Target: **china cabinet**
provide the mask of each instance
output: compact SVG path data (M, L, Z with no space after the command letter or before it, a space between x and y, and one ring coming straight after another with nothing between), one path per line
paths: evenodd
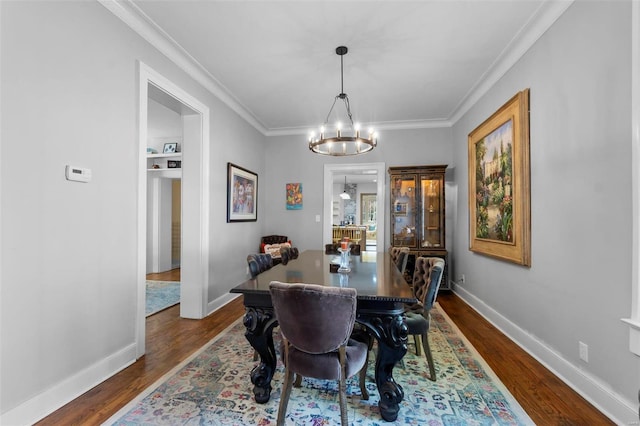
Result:
M406 247L410 248L407 272L410 277L413 273L413 265L417 256L425 256L440 257L446 260L440 289L450 289L448 274L448 259L445 241L445 175L446 165L389 167L390 188L391 245L395 247Z

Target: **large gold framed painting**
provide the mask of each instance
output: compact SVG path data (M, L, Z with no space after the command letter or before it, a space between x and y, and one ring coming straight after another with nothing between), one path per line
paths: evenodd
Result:
M468 139L469 177L469 214L470 250L479 253L527 266L531 266L530 241L531 230L530 219L530 175L529 152L529 88L518 93L483 123L470 133Z

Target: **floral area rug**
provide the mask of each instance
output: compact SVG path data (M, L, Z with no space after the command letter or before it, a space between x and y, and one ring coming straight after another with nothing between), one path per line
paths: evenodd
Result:
M179 303L180 299L180 282L172 281L154 281L148 280L146 283L146 316L149 316Z
M411 336L409 350L404 359L404 365L394 367L394 378L404 389L405 397L400 406L399 416L395 422L386 422L380 418L378 406L379 396L374 379L374 353L370 357L367 382L370 399L361 400L357 374L347 382L349 425L534 425L532 421L484 361L448 317L437 305L432 311L432 325L429 337L436 368L437 382L428 380L428 369L424 355L417 358ZM284 369L278 353L278 365L272 383L271 399L265 404L257 404L254 400L249 374L253 365L253 350L244 337L244 327L239 319L226 330L136 398L105 423L109 425L275 425L277 416ZM304 378L301 388L293 388L285 421L287 425L332 425L340 423L337 383Z

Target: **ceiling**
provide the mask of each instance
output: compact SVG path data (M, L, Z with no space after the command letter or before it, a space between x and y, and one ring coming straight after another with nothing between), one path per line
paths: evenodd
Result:
M350 49L344 57L344 92L349 95L354 121L380 129L450 126L486 87L499 78L572 2L568 1L522 0L500 1L479 0L381 1L251 1L121 0L118 4L170 42L175 56L180 55L188 61L200 81L222 94L221 98L263 133L269 135L307 133L324 122L335 96L340 93L340 58L335 52L336 46L345 45ZM347 121L344 105L337 104L329 121ZM117 14L113 6L105 5Z

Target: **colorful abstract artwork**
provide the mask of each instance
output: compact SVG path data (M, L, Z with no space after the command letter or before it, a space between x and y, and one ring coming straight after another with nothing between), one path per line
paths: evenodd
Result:
M303 202L302 183L286 183L286 210L301 210L303 206Z

